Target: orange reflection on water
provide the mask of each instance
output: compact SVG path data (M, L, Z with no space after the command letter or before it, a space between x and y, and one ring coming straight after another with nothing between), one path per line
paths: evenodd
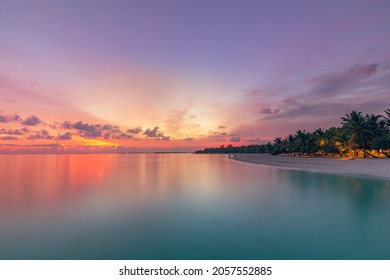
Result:
M104 186L103 182L115 165L115 156L95 155L0 155L0 194L0 214L5 212L27 210L32 207L42 207L56 204L67 199L73 199L85 190L89 188L100 188Z

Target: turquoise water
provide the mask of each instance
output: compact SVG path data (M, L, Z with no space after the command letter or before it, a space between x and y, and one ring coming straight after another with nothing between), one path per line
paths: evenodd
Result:
M218 155L166 154L150 154L146 155L34 155L0 156L0 259L390 259L390 181L294 171L233 161Z

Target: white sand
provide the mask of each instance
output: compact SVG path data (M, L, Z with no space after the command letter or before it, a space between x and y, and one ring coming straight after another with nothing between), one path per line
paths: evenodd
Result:
M291 156L273 156L266 154L236 154L234 159L241 161L252 163L261 164L292 169L316 172L354 175L376 177L388 180L390 180L390 159L386 158L374 159L358 159L348 160L336 158L307 158Z

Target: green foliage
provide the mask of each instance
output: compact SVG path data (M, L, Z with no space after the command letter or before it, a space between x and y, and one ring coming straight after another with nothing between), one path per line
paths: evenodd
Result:
M292 154L300 156L309 156L328 155L344 157L348 155L352 150L355 154L359 151L363 151L364 157L373 156L370 151L374 150L387 157L390 157L390 109L386 109L384 115L368 114L364 115L360 112L354 111L342 117L341 127L332 127L328 129L319 128L312 132L307 132L304 130L299 130L293 135L291 134L284 138L279 137L274 140L273 144L253 145L234 147L230 145L226 147L222 146L219 148L208 148L195 152L198 153L268 153L272 155L287 154Z

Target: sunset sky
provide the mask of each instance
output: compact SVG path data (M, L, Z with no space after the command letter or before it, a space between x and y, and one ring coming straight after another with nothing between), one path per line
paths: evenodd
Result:
M237 145L266 142L301 129L312 130L319 127L339 126L341 116L354 110L370 113L380 113L390 107L390 4L389 0L317 1L205 0L57 1L0 0L0 151L34 151L63 150L92 151L108 149L132 151L193 151L200 148L230 144Z

